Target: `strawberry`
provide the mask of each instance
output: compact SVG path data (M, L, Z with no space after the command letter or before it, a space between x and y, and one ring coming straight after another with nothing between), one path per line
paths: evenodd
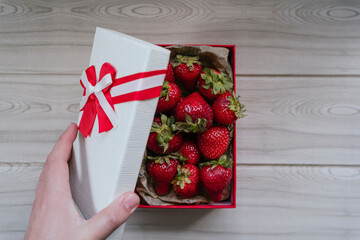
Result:
M200 151L196 144L197 143L193 140L184 140L179 150L179 154L183 157L185 163L187 164L191 164L195 165L199 162L201 155ZM180 160L182 160L181 157Z
M176 194L183 198L189 198L199 194L200 190L200 184L199 169L194 165L190 164L186 164L182 166L183 167L178 166L178 173L174 180L172 181L173 187L174 190Z
M222 197L222 193L225 188L230 184L232 177L233 173L231 168L234 162L226 160L226 156L225 155L216 161L212 161L201 164L203 167L201 168L200 175L201 182L204 187L206 191L214 202L220 202Z
M173 68L170 62L169 61L168 65L164 81L171 82L171 83L175 83L175 77Z
M160 195L166 195L169 191L172 185L171 184L172 180L173 180L177 173L177 167L179 164L178 160L175 159L167 156L163 157L154 157L148 156L149 161L148 161L147 165L147 169L150 176L153 180L155 187L156 192Z
M226 151L228 147L230 140L229 136L229 132L226 127L222 126L214 126L207 131L202 133L197 136L197 143L200 150L204 157L208 159L217 159L221 157Z
M181 82L185 89L191 92L195 90L197 83L199 77L202 70L202 67L200 62L198 61L199 57L191 57L187 56L177 55L175 61L176 59L176 63L174 64L175 68L175 74L179 82Z
M185 98L186 97L180 97L179 102L178 100L177 104L173 110L168 113L170 115L174 116L175 113L174 112L177 105L182 102Z
M213 112L211 106L203 99L199 93L194 92L183 100L183 101L176 106L174 114L176 121L184 123L177 124L179 130L190 132L200 132L209 128L210 128L213 122Z
M223 93L232 91L233 85L233 84L232 80L228 77L226 73L220 72L214 69L206 68L205 68L203 72L201 74L199 80L199 90L201 94L207 101L212 102L216 99L216 97Z
M162 114L161 117L155 117L153 122L147 144L147 148L155 153L160 154L165 154L173 152L178 151L181 146L182 140L182 134L176 132L176 125L174 124L175 120L173 116L168 118L166 115Z
M179 102L178 100L178 104L184 101L185 97L180 97Z
M242 118L245 117L244 113L246 110L244 109L244 105L240 104L239 100L238 99L235 95L235 93L226 92L218 97L213 104L212 107L214 113L214 117L215 121L221 124L225 124L226 125L234 123L238 118Z
M160 96L157 107L156 112L157 114L160 113L166 112L172 110L177 104L180 99L181 95L181 93L179 87L174 83L172 83L165 81L162 87L161 95Z

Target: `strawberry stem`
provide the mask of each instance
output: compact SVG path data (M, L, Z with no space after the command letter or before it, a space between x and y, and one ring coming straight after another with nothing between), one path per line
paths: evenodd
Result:
M163 164L165 161L168 164L170 164L170 159L176 159L180 161L185 161L189 159L190 158L187 158L178 153L170 153L170 154L163 156L149 156L148 154L147 159L149 159L151 161L155 161L155 163Z
M176 127L176 131L177 130L181 132L192 133L199 133L204 132L208 130L206 127L208 122L207 119L203 118L199 118L194 122L193 122L191 117L187 114L185 114L185 118L186 122L177 122L175 123Z
M184 158L183 156L177 153L173 153L163 156L149 156L148 154L147 159L151 161L155 161L155 163L162 164L165 162L168 164L170 164L170 159L177 159L179 160Z
M224 93L227 91L230 92L233 90L233 82L227 74L223 72L219 73L219 72L213 69L208 68L204 68L204 73L201 74L201 78L204 79L205 83L202 87L206 89L212 89L212 93L215 95L219 93L219 92Z
M211 166L211 170L212 170L216 167L220 165L221 166L225 168L229 168L233 166L234 163L232 159L230 159L228 160L226 155L224 155L219 158L219 159L206 162L200 164L200 166Z
M201 63L197 60L199 60L199 57L197 56L193 57L187 56L177 55L175 59L176 63L172 65L175 67L178 66L183 63L185 63L191 72L194 68L194 66L192 65L196 64L200 65Z
M238 118L243 118L247 115L243 114L246 112L245 106L242 104L241 104L239 100L240 96L237 97L233 91L233 95L228 97L229 103L229 104L228 108L236 114L234 115Z
M165 97L165 101L169 101L169 94L168 96L169 92L169 85L168 87L169 82L167 81L165 81L162 87L161 94L160 93L160 98L163 97Z
M157 139L159 146L163 147L165 153L169 146L169 143L175 135L174 131L176 130L175 119L172 115L169 119L166 115L162 114L161 115L161 121L162 125L160 126L158 123L154 122L153 123L151 128L151 132L155 132L158 133L157 138Z
M187 168L183 168L178 165L177 170L177 175L171 183L173 184L177 184L175 185L180 186L181 189L184 189L185 185L185 182L189 184L191 183L191 181L188 177L191 175L188 169Z

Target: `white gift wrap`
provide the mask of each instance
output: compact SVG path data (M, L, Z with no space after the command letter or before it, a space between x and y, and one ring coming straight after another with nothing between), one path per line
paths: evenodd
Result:
M158 99L154 98L149 100L127 102L113 105L120 120L119 125L107 132L99 133L98 121L96 117L91 135L86 138L79 132L73 146L73 152L70 164L70 182L73 197L79 209L87 220L107 206L115 199L122 194L129 191L134 191L138 175L150 130ZM113 31L97 27L96 31L89 65L95 65L97 77L104 62L108 62L113 65L117 72L116 78L147 71L166 69L169 59L170 51L163 48L123 34ZM123 94L129 91L136 91L163 85L165 74L155 77L138 80L114 87L111 91L112 94ZM123 227L116 231L117 239L123 233ZM79 119L81 118L82 112L80 112Z

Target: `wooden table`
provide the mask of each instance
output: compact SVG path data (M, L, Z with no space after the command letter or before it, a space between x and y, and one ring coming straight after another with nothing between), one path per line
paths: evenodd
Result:
M118 1L114 0L96 1L50 1L0 0L0 216L0 240L22 239L34 198L34 191L44 160L58 137L70 121L76 121L81 91L79 84L80 73L88 64L95 27L99 26L116 30L155 43L173 44L178 43L236 44L237 89L249 115L238 123L237 170L237 208L222 210L167 210L139 209L128 222L124 239L180 239L184 240L203 239L289 240L297 239L355 240L360 239L360 12L360 1L261 0L245 1L193 1L189 0L177 1Z

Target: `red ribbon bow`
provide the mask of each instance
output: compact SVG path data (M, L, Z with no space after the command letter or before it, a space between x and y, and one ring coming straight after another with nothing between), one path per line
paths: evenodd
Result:
M79 130L85 138L90 135L97 115L98 116L99 132L100 133L111 130L111 129L119 124L120 120L116 113L115 114L114 104L116 104L133 101L139 101L159 97L161 90L164 77L166 73L166 69L141 72L115 79L116 71L112 65L108 63L104 63L101 68L99 76L100 81L97 81L95 67L91 66L82 73L80 83L84 90L83 97L80 103L80 111L83 111L79 125ZM133 84L135 80L137 83Z
M95 120L97 114L98 118L99 128L99 133L107 131L113 128L113 127L118 121L117 115L114 110L114 104L111 97L110 90L113 81L114 81L116 73L115 69L108 63L104 63L100 71L99 80L97 83L95 67L91 66L85 70L82 74L80 81L81 86L84 88L84 92L82 100L80 104L80 111L84 111L80 121L79 126L79 130L85 138L90 134L93 127Z

